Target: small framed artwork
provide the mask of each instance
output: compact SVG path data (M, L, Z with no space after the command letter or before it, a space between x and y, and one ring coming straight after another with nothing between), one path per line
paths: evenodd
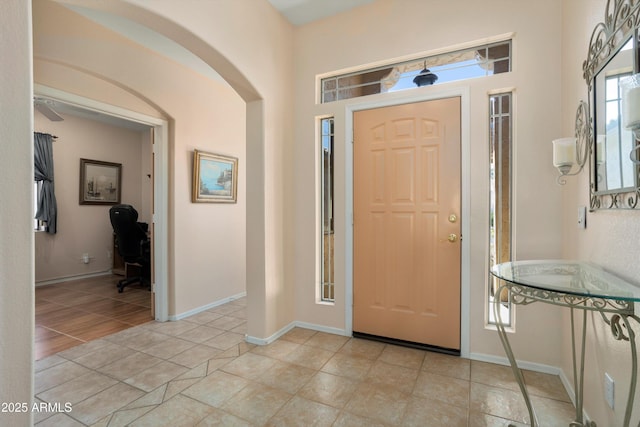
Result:
M96 205L112 205L119 204L121 200L121 176L122 164L86 159L80 159L79 200L79 204Z
M193 162L192 202L229 203L236 203L237 197L237 176L238 158L203 152L195 149Z

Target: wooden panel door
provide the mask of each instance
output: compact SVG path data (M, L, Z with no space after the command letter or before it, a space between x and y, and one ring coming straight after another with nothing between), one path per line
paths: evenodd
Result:
M455 350L460 350L460 204L461 185L460 172L460 97L360 111L354 114L354 294L353 331Z

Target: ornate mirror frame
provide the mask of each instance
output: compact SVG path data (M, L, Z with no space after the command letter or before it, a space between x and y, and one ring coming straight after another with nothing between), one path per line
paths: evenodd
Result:
M637 164L635 170L636 186L604 192L597 191L595 180L595 168L597 167L594 149L595 122L593 119L595 110L594 87L596 76L617 53L631 36L634 40L634 72L638 73L638 55L637 30L640 23L640 0L607 0L604 21L597 24L592 33L589 46L587 59L583 62L583 75L588 87L591 118L586 119L587 127L590 158L590 210L605 209L633 209L640 208L640 188Z

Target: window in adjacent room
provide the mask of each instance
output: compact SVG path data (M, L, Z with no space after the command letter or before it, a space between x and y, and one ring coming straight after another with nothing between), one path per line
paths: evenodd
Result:
M501 263L511 261L512 253L512 230L511 226L512 214L512 118L512 93L493 94L489 98L489 115L490 183L490 266ZM500 298L500 315L504 326L512 326L513 312L508 293L505 288L497 295L498 288L501 284L494 276L489 275L487 318L490 324L498 323L494 311L494 305L496 298Z
M331 116L330 118L324 118L320 120L321 174L320 180L321 190L321 248L320 263L321 267L320 290L320 300L324 302L335 302L334 285L334 210L333 204L334 192L334 120Z
M33 194L34 199L33 204L34 231L47 231L47 226L46 221L39 220L35 218L37 210L39 195L41 191L42 187L42 181L34 181Z

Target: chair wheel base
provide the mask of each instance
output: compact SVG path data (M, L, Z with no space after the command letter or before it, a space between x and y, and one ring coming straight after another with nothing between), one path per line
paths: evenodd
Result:
M133 278L123 279L121 280L117 283L118 293L123 293L125 287L132 284L137 283L139 283L145 285L145 284L149 285L149 291L150 289L150 283L142 277L131 277Z

